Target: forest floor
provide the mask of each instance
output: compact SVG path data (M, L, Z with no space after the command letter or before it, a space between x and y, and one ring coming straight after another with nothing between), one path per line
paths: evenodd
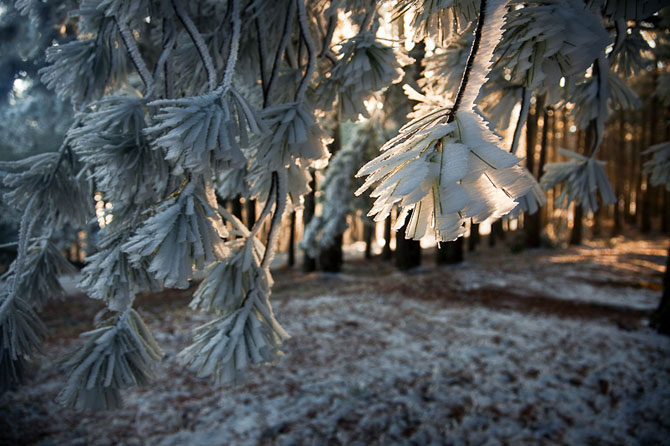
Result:
M125 406L120 410L82 413L59 407L54 400L65 378L56 359L76 345L78 333L89 329L101 304L78 295L49 305L42 313L51 333L42 361L24 387L0 396L0 445L160 445L164 446L337 445L670 445L670 339L648 328L648 317L660 300L661 282L669 239L622 239L589 243L581 247L562 250L539 249L515 254L499 249L482 248L461 265L441 267L427 266L404 274L379 261L346 263L343 274L304 273L287 269L276 270L273 300L277 317L292 336L282 348L286 354L275 366L252 369L238 386L220 388L178 365L175 355L190 342L192 328L207 321L208 314L190 312L186 306L193 289L141 296L135 304L166 353L152 386L124 391Z

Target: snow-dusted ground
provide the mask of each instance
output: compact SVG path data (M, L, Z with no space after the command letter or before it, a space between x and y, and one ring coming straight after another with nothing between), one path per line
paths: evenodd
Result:
M251 370L243 384L221 389L180 368L174 355L190 341L189 328L206 321L207 315L189 313L180 306L155 308L157 299L138 302L166 354L152 387L127 391L123 410L83 414L60 408L53 401L63 377L53 360L77 340L68 336L55 339L47 345L45 361L25 388L0 396L0 444L54 445L161 445L165 446L244 445L643 445L670 444L670 340L646 328L644 309L657 305L664 243L623 242L614 247L594 246L566 251L537 251L515 256L490 252L470 257L466 265L403 274L358 264L341 276L278 273L275 306L278 317L292 335L284 349L286 356L275 366Z

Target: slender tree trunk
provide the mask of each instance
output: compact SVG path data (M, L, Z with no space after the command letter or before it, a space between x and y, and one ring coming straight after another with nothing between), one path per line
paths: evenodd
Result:
M663 281L663 292L660 304L652 317L652 323L659 332L670 336L670 251L669 249L666 264L666 268Z
M471 252L475 251L477 245L479 244L480 240L479 227L479 223L472 223L470 230L470 235L468 239L468 251Z
M634 155L635 165L634 169L636 181L635 192L635 222L639 230L642 226L642 220L643 196L644 194L642 190L644 178L642 172L642 161L641 150L634 150ZM644 129L645 125L644 120L644 115L641 109L638 116L637 128L633 131L636 136L635 146L639 148L644 146L645 141L644 134Z
M670 193L664 188L662 191L662 198L663 200L661 210L661 229L662 233L666 234L670 233Z
M340 234L333 239L333 243L326 248L322 248L319 253L319 267L321 271L337 273L341 271L343 262L342 242L343 236Z
M405 232L408 224L411 218L411 213L407 217L405 224L400 231L396 232L396 240L395 263L396 267L401 270L407 270L421 265L421 249L419 240L405 239ZM417 81L421 76L422 69L421 64L425 54L425 43L419 42L410 53L410 57L414 58L415 62L409 66L405 67L405 81L409 84L418 87ZM415 101L407 101L406 105L408 112L412 107Z
M664 187L662 187L661 227L662 232L666 234L670 234L670 192ZM665 117L663 123L664 127L665 141L670 141L670 111L666 110Z
M464 258L464 244L463 237L460 237L454 241L442 243L438 248L436 258L436 262L438 265L451 264L455 264L463 262Z
M381 259L385 261L390 261L393 255L390 244L392 235L392 228L391 230L392 225L391 216L389 215L384 222L384 235L385 243L382 249L381 255Z
M642 217L641 232L646 234L651 231L651 223L653 206L655 191L652 187L649 180L650 176L645 173L643 180L645 187L643 192L642 209L641 208ZM647 122L643 124L646 131L648 128L648 138L646 138L646 143L645 148L652 146L657 142L658 120L659 116L658 113L660 108L662 110L656 95L651 95ZM652 80L654 87L657 83L658 75L658 59L656 59L652 75Z
M296 264L295 255L295 249L296 227L296 212L295 210L291 213L290 222L289 244L288 247L288 258L287 267L292 267Z
M537 139L538 125L538 118L544 107L544 96L537 96L535 104L529 111L529 115L526 124L526 168L536 177L535 166L535 151Z
M343 233L340 233L334 238L333 243L329 246L320 250L319 257L319 267L322 271L329 272L340 272L343 261L342 245L343 239ZM330 153L334 155L336 153L340 151L342 142L341 137L340 125L338 123L333 131L333 142L329 145Z
M411 212L407 218L404 225L396 234L396 249L394 255L396 267L401 270L408 270L417 267L421 265L421 249L419 241L405 238L406 230L411 218Z
M573 227L570 238L569 243L571 245L581 245L582 243L583 223L582 225L583 215L583 209L581 205L575 203L574 212Z
M365 243L365 247L364 258L368 260L372 258L372 245L374 241L374 224L370 222L364 222L363 232Z
M535 175L537 179L540 177L546 161L546 155L549 125L549 112L544 108L545 98L543 94L537 98L536 107L536 112L533 118L532 133L537 135L538 117L541 111L543 115L543 120L538 171ZM537 248L541 246L541 238L542 226L541 213L539 210L533 214L525 213L525 223L526 245L532 248ZM528 140L528 144L534 146L536 137ZM527 161L530 170L534 166L534 162Z
M311 191L305 197L303 216L303 222L305 228L313 217L315 213L315 193L317 185L316 182L316 175L314 171L312 171L310 185ZM316 270L316 259L312 257L305 251L303 251L303 272L311 272Z
M582 205L575 202L573 218L573 228L570 236L569 245L581 245L583 240L583 217L584 217ZM580 144L578 144L578 153L588 154L593 144L595 136L594 132L596 123L592 120L586 131L581 132L579 140L580 140Z
M616 172L615 177L615 190L617 201L614 205L614 214L613 212L614 223L612 233L612 237L622 234L623 222L620 201L623 200L625 209L624 177L625 155L625 122L623 112L619 113L618 126L618 133L615 154L615 161L614 168Z
M499 219L491 224L491 231L489 237L489 246L494 247L498 240L505 240L505 231L504 231L502 219Z

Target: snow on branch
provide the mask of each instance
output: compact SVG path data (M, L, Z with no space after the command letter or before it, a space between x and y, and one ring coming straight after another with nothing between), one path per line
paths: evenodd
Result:
M552 163L545 166L545 173L541 179L542 187L547 190L560 183L566 182L555 200L555 205L562 208L566 208L574 201L583 206L586 211L597 211L599 206L596 193L600 194L602 205L608 205L616 202L616 198L603 167L606 163L591 157L586 157L577 153L568 151L564 149L559 149L559 153L572 159L567 162Z
M337 97L340 119L345 120L349 119L356 120L359 114L369 117L364 101L369 95L403 79L404 75L402 67L413 63L412 59L393 47L384 45L376 39L374 33L369 31L360 33L356 36L342 43L338 52L335 66L321 78L317 93L321 98L320 102L331 105Z
M411 13L411 24L414 30L413 40L418 43L426 38L432 38L441 45L446 46L452 43L455 36L463 31L471 22L477 18L478 4L477 0L402 0L397 2L394 12L394 18L397 19L406 13Z
M249 132L258 135L264 134L266 128L260 116L234 88L224 87L203 95L171 100L157 100L148 105L160 107L159 113L155 116L156 124L146 129L147 135L158 136L153 144L166 150L166 159L175 165L174 174L180 174L185 171L200 174L207 174L221 167L244 165L247 159L240 149L249 145Z
M44 238L29 246L24 265L20 270L17 279L17 294L21 295L28 302L37 309L41 309L49 299L62 297L65 292L57 279L64 274L71 274L76 271L75 267L63 256L61 252L49 238Z
M46 61L50 64L39 70L41 79L48 88L55 90L59 97L72 101L75 107L100 98L108 87L125 79L127 70L127 57L126 52L120 49L120 37L112 20L102 19L97 36L73 41L48 48L46 54Z
M550 88L557 89L559 80L562 76L567 77L584 72L605 48L610 42L610 37L602 26L598 17L583 5L582 0L545 0L537 2L515 0L511 2L502 40L495 51L499 56L495 64L509 71L510 81L534 91L541 89L540 94Z
M63 363L69 371L69 378L57 399L66 406L81 409L108 409L121 407L121 390L133 386L149 384L153 375L153 364L162 357L163 353L137 312L130 310L114 317L106 322L104 326L82 334L83 344Z
M248 366L272 363L280 357L281 353L278 349L282 341L289 337L276 320L268 299L269 291L267 279L257 278L255 282L256 286L248 291L240 307L231 313L225 313L212 321L196 329L196 335L194 343L179 354L179 359L191 369L197 371L199 377L213 376L219 384L237 383L241 378L244 371Z
M325 145L328 139L326 134L317 122L312 111L309 106L301 102L292 102L269 107L262 111L261 115L269 130L257 146L257 162L269 170L275 170L282 169L289 165L297 162L304 167L312 165L317 162L328 159L329 155Z
M115 218L120 217L121 206L146 204L155 201L167 187L168 165L161 152L152 148L145 134L147 109L145 99L131 96L112 96L96 102L80 113L81 125L73 128L68 132L74 151L88 167L97 189L102 192L106 200L112 202L115 207Z
M7 282L2 281L0 285L0 393L8 390L23 382L28 361L40 350L41 344L45 336L46 329L30 304L10 290Z
M265 274L260 265L265 248L257 237L246 237L227 242L226 245L232 254L207 268L205 272L206 277L195 292L189 307L194 309L199 308L206 311L215 311L226 314L230 314L240 306L248 292L256 286L256 280Z
M64 223L70 223L77 227L84 225L93 211L90 186L78 169L74 160L62 160L63 154L51 152L32 156L16 161L0 163L0 170L5 172L2 180L5 186L12 189L3 196L9 204L20 210L24 210L30 200L35 200L34 209L29 218L43 217L42 225L47 226L61 227Z
M465 220L471 218L476 223L491 217L497 218L511 211L516 205L515 200L529 192L533 184L518 165L520 159L501 148L501 139L491 131L484 120L474 109L474 101L488 73L493 50L500 36L504 13L504 1L481 2L481 13L472 48L453 108L437 108L421 117L417 117L402 128L399 135L382 146L382 154L361 168L356 176L368 176L356 194L374 186L371 196L377 200L368 215L375 215L376 222L385 219L397 203L402 210L394 228L400 228L411 211L411 217L406 233L407 238L419 239L431 232L440 241L454 240L465 233Z
M148 271L149 267L148 259L142 259L134 264L130 261L128 254L121 249L126 235L124 231L104 235L98 246L98 250L95 254L87 255L86 260L86 265L83 269L79 287L83 290L92 298L104 301L109 309L113 311L122 311L130 307L136 294L146 291L159 291L161 287Z
M166 286L183 289L187 288L195 270L199 270L226 255L226 250L222 238L226 236L227 232L216 210L216 199L212 188L188 183L175 197L167 199L158 206L150 217L146 219L134 235L125 242L122 249L127 253L132 264L140 266L145 259L150 259L147 270L158 280Z

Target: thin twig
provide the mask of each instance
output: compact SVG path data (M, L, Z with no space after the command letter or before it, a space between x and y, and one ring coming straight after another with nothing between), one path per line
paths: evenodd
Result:
M271 213L272 206L275 202L275 198L273 195L277 186L277 181L273 171L271 175L271 183L266 202L260 216L255 223L251 231L250 236L255 236L259 231L268 215Z
M146 64L140 52L135 39L126 23L119 21L117 17L114 17L114 21L135 68L143 82L145 86L144 96L150 96L153 91L154 86L153 77L148 69Z
M330 46L332 39L333 35L337 25L336 14L334 14L329 17L328 22L328 26L326 34L322 45L322 49L320 53L319 52L319 57L327 57L327 54L330 50Z
M191 39L194 43L207 72L208 82L210 90L214 90L216 87L216 73L212 58L202 36L182 4L180 0L171 0L174 9L177 16L189 35Z
M38 195L36 192L29 200L23 213L22 218L20 223L17 256L14 262L15 267L13 279L10 286L10 291L0 307L0 321L2 319L12 301L16 298L17 294L18 283L22 272L24 260L29 243L28 242L34 226L39 218L39 213L33 218L28 218L31 211Z
M290 1L287 11L286 17L284 23L284 27L281 39L274 59L272 72L270 76L264 98L264 102L263 107L268 107L271 97L272 88L278 76L279 69L281 64L281 59L286 48L291 32L293 25L295 3Z
M261 264L261 268L265 269L269 268L271 262L274 256L275 248L281 224L281 220L287 203L286 184L287 180L285 171L280 173L275 170L272 174L276 182L276 192L275 199L277 204L272 218L264 255Z
M458 110L467 86L468 81L481 40L485 20L486 8L486 0L480 0L480 9L477 24L475 31L474 38L467 61L466 65L458 90L451 113L448 119L448 122L452 122L455 118L455 114Z
M314 72L316 63L315 58L316 51L312 40L307 19L307 15L304 0L296 0L298 11L298 21L302 38L304 41L307 48L308 54L307 68L296 93L295 99L298 103L303 99L309 84L309 82Z
M532 94L531 90L527 89L526 87L522 87L522 97L521 106L518 119L515 128L514 132L513 139L510 150L511 154L516 154L517 151L522 130L527 120L529 108L531 94Z
M171 73L169 73L169 63L176 39L176 35L173 22L168 18L163 18L162 25L163 43L161 52L154 68L153 75L154 83L156 83L162 70L164 76L165 90L165 96L170 99L171 95Z
M224 74L223 83L224 87L229 87L231 85L237 59L241 29L241 24L238 0L232 0L232 32L230 48Z
M259 15L254 11L255 16L254 21L258 43L258 47L260 67L260 73L263 95L265 96L268 84L267 61L268 63L267 42L267 35L265 26L261 25L261 21L259 19Z

